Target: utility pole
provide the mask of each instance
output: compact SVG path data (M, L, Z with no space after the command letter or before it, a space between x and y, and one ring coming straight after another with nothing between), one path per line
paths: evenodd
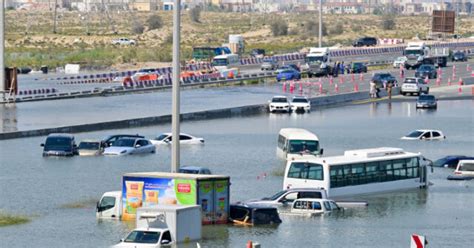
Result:
M319 0L319 46L321 49L322 45L322 0Z
M55 0L54 10L53 19L54 19L53 22L53 33L56 34L57 18L57 0Z
M5 12L5 6L4 1L1 1L0 20L0 42L1 40L0 51L1 56L0 59L0 91L4 91L5 89L5 73L4 54L5 36L4 34L5 20L4 16ZM5 100L5 93L2 93L2 100Z
M171 166L171 172L178 172L180 164L180 6L180 0L174 0L173 13L173 45L172 78L172 143Z

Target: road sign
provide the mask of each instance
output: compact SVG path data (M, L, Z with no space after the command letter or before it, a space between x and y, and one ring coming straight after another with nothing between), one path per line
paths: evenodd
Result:
M432 22L432 32L433 32L454 33L455 27L455 12L453 11L448 11L434 10L432 14L433 19Z

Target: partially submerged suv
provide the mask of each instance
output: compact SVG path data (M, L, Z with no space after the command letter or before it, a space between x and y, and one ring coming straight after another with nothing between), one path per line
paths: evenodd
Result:
M264 205L278 207L289 207L296 199L305 198L313 198L326 199L327 195L326 190L317 188L292 188L290 189L282 190L270 197L265 197L259 200L251 200L247 202L256 205Z
M45 143L40 144L43 148L43 156L70 156L77 155L77 147L74 136L70 134L64 133L52 133L47 136Z
M429 92L429 88L423 79L415 77L407 77L401 87L400 92L400 94L404 95L411 94L415 94L419 95L422 93L428 94Z

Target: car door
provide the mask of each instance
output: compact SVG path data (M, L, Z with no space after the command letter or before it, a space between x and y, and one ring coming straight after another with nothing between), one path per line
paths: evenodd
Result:
M180 135L180 144L188 144L192 142L192 137L191 137L187 135Z
M143 143L144 140L140 139L138 139L137 141L136 139L135 145L134 154L140 154L144 153L146 148Z
M431 132L429 131L427 131L423 133L420 138L423 140L430 140L431 138Z

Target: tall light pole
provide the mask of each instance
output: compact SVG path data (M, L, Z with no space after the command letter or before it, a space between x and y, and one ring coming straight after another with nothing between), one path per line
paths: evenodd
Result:
M53 19L54 19L53 22L53 33L56 34L57 18L57 0L55 0L54 10Z
M319 0L319 46L321 49L322 45L322 0Z
M171 172L176 172L179 170L180 158L180 144L179 140L180 128L180 0L174 0L173 13L173 42L172 81L172 143L171 166Z
M4 33L5 21L4 15L5 13L5 9L4 1L1 1L0 20L0 43L1 41L0 48L0 91L3 91L5 88L5 73L4 54L5 37ZM2 94L3 99L5 96L5 94Z

